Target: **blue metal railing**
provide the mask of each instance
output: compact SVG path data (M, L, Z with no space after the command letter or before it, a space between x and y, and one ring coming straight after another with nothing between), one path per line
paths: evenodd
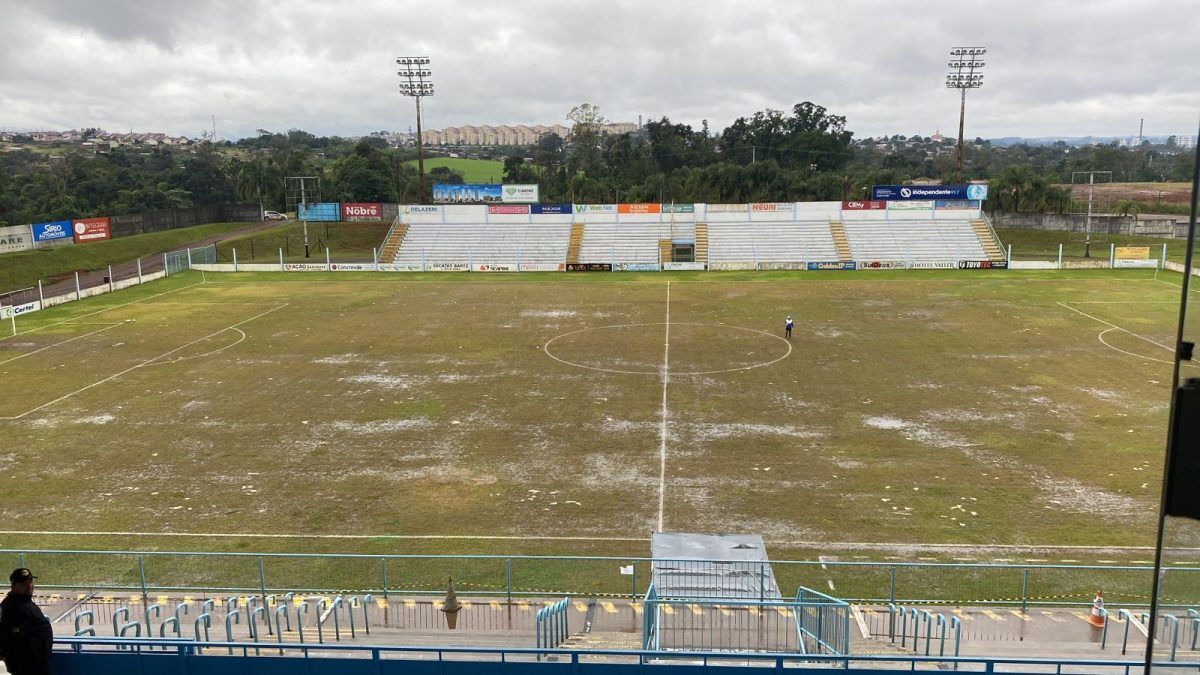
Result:
M535 643L537 647L557 648L566 640L569 633L568 620L569 599L565 598L549 606L539 609L535 616L535 632L536 638Z
M355 663L369 661L417 659L427 663L431 655L437 663L452 663L460 673L474 667L503 669L506 662L531 662L547 655L557 655L560 663L569 663L573 671L596 667L610 674L616 669L632 671L670 666L674 660L684 660L705 668L774 667L778 673L784 668L807 665L832 665L851 671L867 673L885 668L888 672L925 670L941 667L987 672L1080 672L1131 675L1142 671L1142 660L1111 660L895 655L795 655L745 653L737 655L738 664L730 664L728 652L673 652L668 656L656 651L585 650L520 648L495 648L294 644L284 643L276 648L297 660L296 673L305 673L307 659L316 651L322 661L336 667L338 659L353 659ZM125 647L124 658L142 657L137 666L125 666L145 675L163 675L187 671L187 666L173 660L198 658L245 659L242 663L229 663L230 673L254 668L253 644L217 642L197 643L185 640L136 638L130 639L65 637L56 639L56 656L66 659L83 658L103 659L112 656L113 647ZM202 657L204 650L240 650L241 656ZM1155 667L1170 668L1177 665L1158 661ZM280 662L275 662L275 672L282 672Z
M813 653L843 655L849 653L850 635L850 605L845 601L811 589L800 587L797 591L792 611L795 618L797 633L803 647L804 653ZM807 646L810 639L813 647Z

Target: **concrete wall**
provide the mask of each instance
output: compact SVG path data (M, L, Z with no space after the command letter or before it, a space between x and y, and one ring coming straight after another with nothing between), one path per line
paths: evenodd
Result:
M1174 218L1120 216L1105 214L1092 214L1091 231L1095 233L1173 238L1186 237L1187 224L1179 225ZM1086 214L1064 214L1012 213L998 212L991 214L993 226L1003 228L1030 229L1077 232L1085 232L1087 218Z

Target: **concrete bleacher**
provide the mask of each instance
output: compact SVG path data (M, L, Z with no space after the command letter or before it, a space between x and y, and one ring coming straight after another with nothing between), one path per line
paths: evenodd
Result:
M830 261L839 259L831 233L828 220L814 221L740 222L717 222L708 224L709 245L708 258L710 265L721 263L786 262Z
M933 260L989 260L979 237L969 219L907 220L846 220L843 224L853 257L857 260L905 260L910 261Z
M556 264L565 262L571 230L570 223L430 223L416 222L410 224L394 259L396 263L511 264Z
M579 252L579 263L637 263L656 264L660 262L660 241L672 239L694 241L695 231L693 223L647 222L591 222L585 226Z

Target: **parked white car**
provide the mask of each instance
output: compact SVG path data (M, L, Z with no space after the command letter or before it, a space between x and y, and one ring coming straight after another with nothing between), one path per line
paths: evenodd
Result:
M279 212L275 211L265 211L263 215L265 220L275 220L286 221L288 220L288 216Z

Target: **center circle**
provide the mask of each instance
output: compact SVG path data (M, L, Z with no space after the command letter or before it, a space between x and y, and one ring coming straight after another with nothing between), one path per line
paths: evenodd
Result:
M608 325L582 329L558 335L547 341L543 347L544 354L566 365L602 372L645 375L662 375L664 371L676 375L705 375L746 370L768 366L787 358L792 352L792 343L781 336L756 329L722 324L665 322Z

